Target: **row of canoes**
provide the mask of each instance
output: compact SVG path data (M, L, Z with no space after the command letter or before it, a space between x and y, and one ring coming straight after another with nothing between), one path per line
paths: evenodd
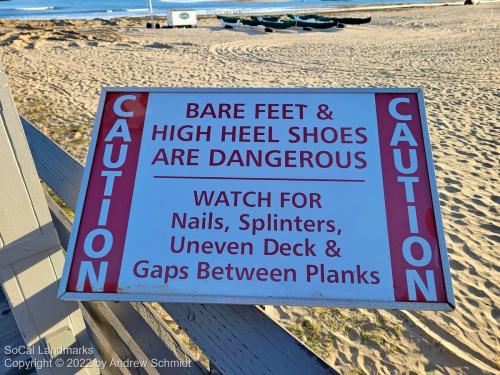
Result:
M265 31L271 32L275 29L288 29L294 27L300 27L305 30L318 29L327 29L335 27L341 28L348 24L363 24L371 22L371 17L363 18L341 17L327 17L319 15L293 15L289 14L287 19L273 16L252 16L248 19L244 18L236 17L217 16L217 17L225 28L235 28L241 26L264 26Z
M311 14L305 15L293 15L289 14L288 17L292 19L313 20L320 22L329 22L331 21L340 23L346 25L356 25L369 23L371 21L371 17L358 18L352 17L330 17L318 15Z

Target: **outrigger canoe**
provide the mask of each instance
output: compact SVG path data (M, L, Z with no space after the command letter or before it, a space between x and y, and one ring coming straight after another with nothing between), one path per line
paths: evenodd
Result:
M273 16L251 16L251 19L257 21L261 21L263 20L271 22L277 22L281 20L279 17Z
M363 24L369 23L371 21L371 17L362 18L346 17L326 17L324 16L311 14L307 15L293 15L289 14L288 17L294 20L310 21L313 20L324 22L336 22L340 24L348 24L352 25Z
M295 21L298 27L300 27L310 29L326 29L339 26L337 22L327 22L309 21L305 21L299 20L301 21Z
M370 22L371 21L371 17L361 18L355 18L343 17L341 18L333 17L329 19L335 22L335 21L339 23L353 25L365 24Z
M217 16L217 19L219 19L224 28L228 28L233 29L231 28L237 27L242 25L239 18L235 17L229 17L221 16Z
M240 21L243 25L252 26L257 26L261 24L260 22L252 19L240 19Z
M287 29L296 26L296 22L291 20L284 20L278 17L271 16L267 17L253 16L251 18L254 20L259 22L259 23L265 27L265 31L268 32L272 32L273 29Z
M284 20L276 21L268 21L264 20L260 23L267 29L265 31L269 32L273 30L274 29L286 29L297 26L295 21L288 21Z
M231 28L237 27L242 25L251 26L256 26L260 25L260 22L252 19L247 19L236 17L217 16L217 20L218 18L224 26L224 27Z
M296 22L297 26L306 29L326 29L334 27L344 27L337 22L335 22L328 20L324 21L315 19L311 17L307 18L295 15L286 15Z

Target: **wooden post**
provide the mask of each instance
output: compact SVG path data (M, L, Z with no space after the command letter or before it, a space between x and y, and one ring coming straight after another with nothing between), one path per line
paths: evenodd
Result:
M5 74L0 66L0 280L21 333L27 347L33 348L31 358L42 366L37 370L39 374L99 374L97 367L79 368L72 368L67 365L56 367L56 360L66 361L70 358L88 359L89 363L95 363L94 356L85 354L92 348L86 332L82 315L76 303L63 302L57 298L57 288L65 257L52 221L24 133L8 87ZM68 352L79 353L73 356Z

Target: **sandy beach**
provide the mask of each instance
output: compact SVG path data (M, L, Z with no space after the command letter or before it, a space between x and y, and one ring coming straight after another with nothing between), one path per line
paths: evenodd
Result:
M373 16L372 23L321 32L283 31L270 34L250 28L223 30L216 19L202 19L197 29L146 29L143 21L130 19L81 21L0 21L0 57L14 94L18 111L78 159L84 163L101 86L244 87L422 87L424 92L457 307L452 313L340 309L270 306L265 310L344 374L430 373L471 374L500 373L500 307L499 271L500 267L499 170L500 3L474 6L446 6L397 10L352 12L353 16Z

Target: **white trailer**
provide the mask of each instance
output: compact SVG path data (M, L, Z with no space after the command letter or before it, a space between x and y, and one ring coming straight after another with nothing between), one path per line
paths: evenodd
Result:
M195 11L191 10L178 10L172 9L167 11L167 27L171 28L174 27L197 27L197 15Z

